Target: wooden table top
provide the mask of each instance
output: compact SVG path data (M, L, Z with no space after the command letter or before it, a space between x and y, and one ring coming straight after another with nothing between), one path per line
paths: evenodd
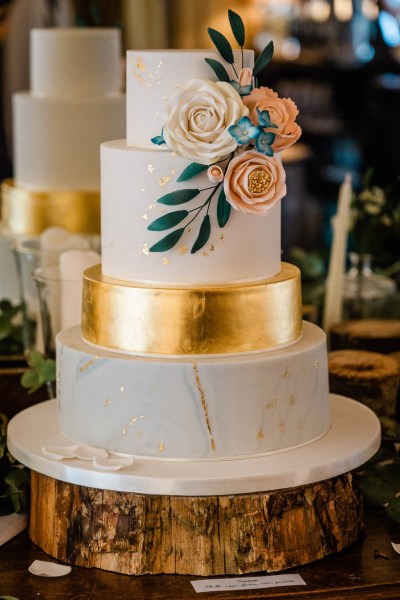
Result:
M56 579L33 576L28 571L29 565L35 560L47 560L58 562L46 555L29 540L27 530L0 548L0 595L13 596L21 600L129 600L178 600L222 598L226 600L259 599L289 600L322 598L326 600L340 600L349 598L360 600L400 600L400 556L392 549L391 542L400 543L400 528L388 519L382 509L367 509L365 517L365 531L356 544L344 551L308 565L292 569L285 573L298 573L307 582L305 586L271 588L241 591L196 593L190 582L201 578L193 576L163 575L127 576L94 569L73 567L70 574Z

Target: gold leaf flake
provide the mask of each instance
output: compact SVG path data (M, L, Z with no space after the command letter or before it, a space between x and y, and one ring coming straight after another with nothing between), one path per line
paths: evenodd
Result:
M142 244L140 248L140 253L141 253L147 256L150 255L150 252L147 244Z
M170 168L169 170L171 174L175 175L176 173L176 169L174 168Z
M319 364L318 357L316 357L314 363L314 368L318 369L319 368Z
M288 368L287 367L283 375L284 378L291 377L289 376L293 375L293 370Z
M171 177L169 176L165 176L158 180L159 187L164 188L171 179Z
M122 384L120 387L120 391L122 394L125 390L124 386Z
M104 400L104 407L106 407L110 405L111 404L111 400L108 398Z
M163 260L163 264L165 265L169 265L171 261L170 260L168 257L164 257Z
M153 173L155 171L156 167L154 164L148 164L147 167L148 172Z
M140 192L146 192L146 188L142 187L141 189L140 187Z
M127 431L127 429L128 428L124 427L122 429L122 434L125 435L126 435Z
M164 452L165 448L164 442L161 441L159 444L158 448L160 452Z
M143 221L144 220L148 220L149 217L148 216L145 212L142 216Z
M205 257L208 257L209 255L209 253L208 252L204 252L201 254Z
M133 426L136 422L138 418L139 417L133 416L135 417L132 417L129 423L129 426Z
M145 66L144 66L142 58L139 56L136 61L136 66L139 71L144 72L145 72Z
M285 422L283 418L280 419L279 428L282 433L285 429Z
M182 246L178 249L178 253L181 255L182 255L188 252L188 248L186 246Z
M260 428L257 434L257 440L261 441L262 440L263 440L265 436L262 428Z

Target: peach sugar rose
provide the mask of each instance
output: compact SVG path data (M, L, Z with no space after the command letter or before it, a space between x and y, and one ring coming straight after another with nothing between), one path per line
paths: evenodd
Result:
M224 189L227 200L233 208L242 212L258 215L263 215L277 202L285 196L286 192L285 171L279 156L269 157L256 151L251 150L243 153L234 158L229 164L224 179Z
M295 103L289 98L280 98L276 92L269 88L265 87L260 87L252 90L251 94L243 97L244 104L248 107L250 114L250 118L254 124L258 124L258 118L257 109L261 112L266 109L269 113L271 122L275 124L278 128L266 128L265 130L276 134L276 138L272 145L274 151L279 152L295 143L299 138L302 132L300 126L294 121L299 113Z

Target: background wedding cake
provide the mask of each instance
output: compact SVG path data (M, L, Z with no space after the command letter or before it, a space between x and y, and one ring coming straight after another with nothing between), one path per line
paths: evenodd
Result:
M207 574L277 570L319 558L333 551L332 543L326 545L319 524L333 521L338 550L355 540L361 524L359 499L347 472L368 459L379 446L379 422L367 408L347 399L329 396L326 342L322 329L302 321L300 273L296 267L280 262L280 202L286 194L285 173L279 153L300 138L296 105L267 88L255 88L255 78L269 64L273 49L270 43L254 63L252 51L233 51L225 38L212 29L210 35L219 51L130 51L127 55L127 139L103 143L101 150L102 263L84 272L82 326L64 330L57 337L57 400L34 409L37 424L28 443L21 441L28 414L17 417L9 428L10 450L40 474L76 485L111 490L109 499L101 495L102 511L108 506L113 524L107 532L107 556L88 547L97 494L68 492L68 498L80 498L67 521L87 524L60 534L77 545L72 554L58 541L56 547L47 536L37 507L31 530L35 542L62 559L127 573L168 572ZM274 494L291 493L295 494L279 515L282 532L270 538L265 533L274 517L267 504ZM241 530L254 523L255 554L239 562ZM120 509L136 516L135 543L118 535ZM294 524L283 518L286 512L303 523L298 545L283 540ZM245 31L239 15L228 13L236 40L243 47ZM39 476L34 506L42 505L40 489L49 482ZM58 481L52 492L54 499L66 491ZM207 513L207 533L196 517ZM329 506L329 516L315 517L322 506ZM361 425L355 436L351 422L355 415ZM150 534L153 552L145 551ZM56 519L65 519L54 504ZM325 501L317 501L322 489Z

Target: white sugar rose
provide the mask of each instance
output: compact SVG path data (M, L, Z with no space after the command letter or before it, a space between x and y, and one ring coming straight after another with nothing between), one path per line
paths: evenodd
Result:
M248 108L244 105L240 96L230 83L222 82L214 82L207 80L191 79L179 89L178 93L171 99L167 120L164 125L163 134L165 141L172 151L178 155L201 164L209 165L225 158L237 148L237 143L227 129L248 113Z

